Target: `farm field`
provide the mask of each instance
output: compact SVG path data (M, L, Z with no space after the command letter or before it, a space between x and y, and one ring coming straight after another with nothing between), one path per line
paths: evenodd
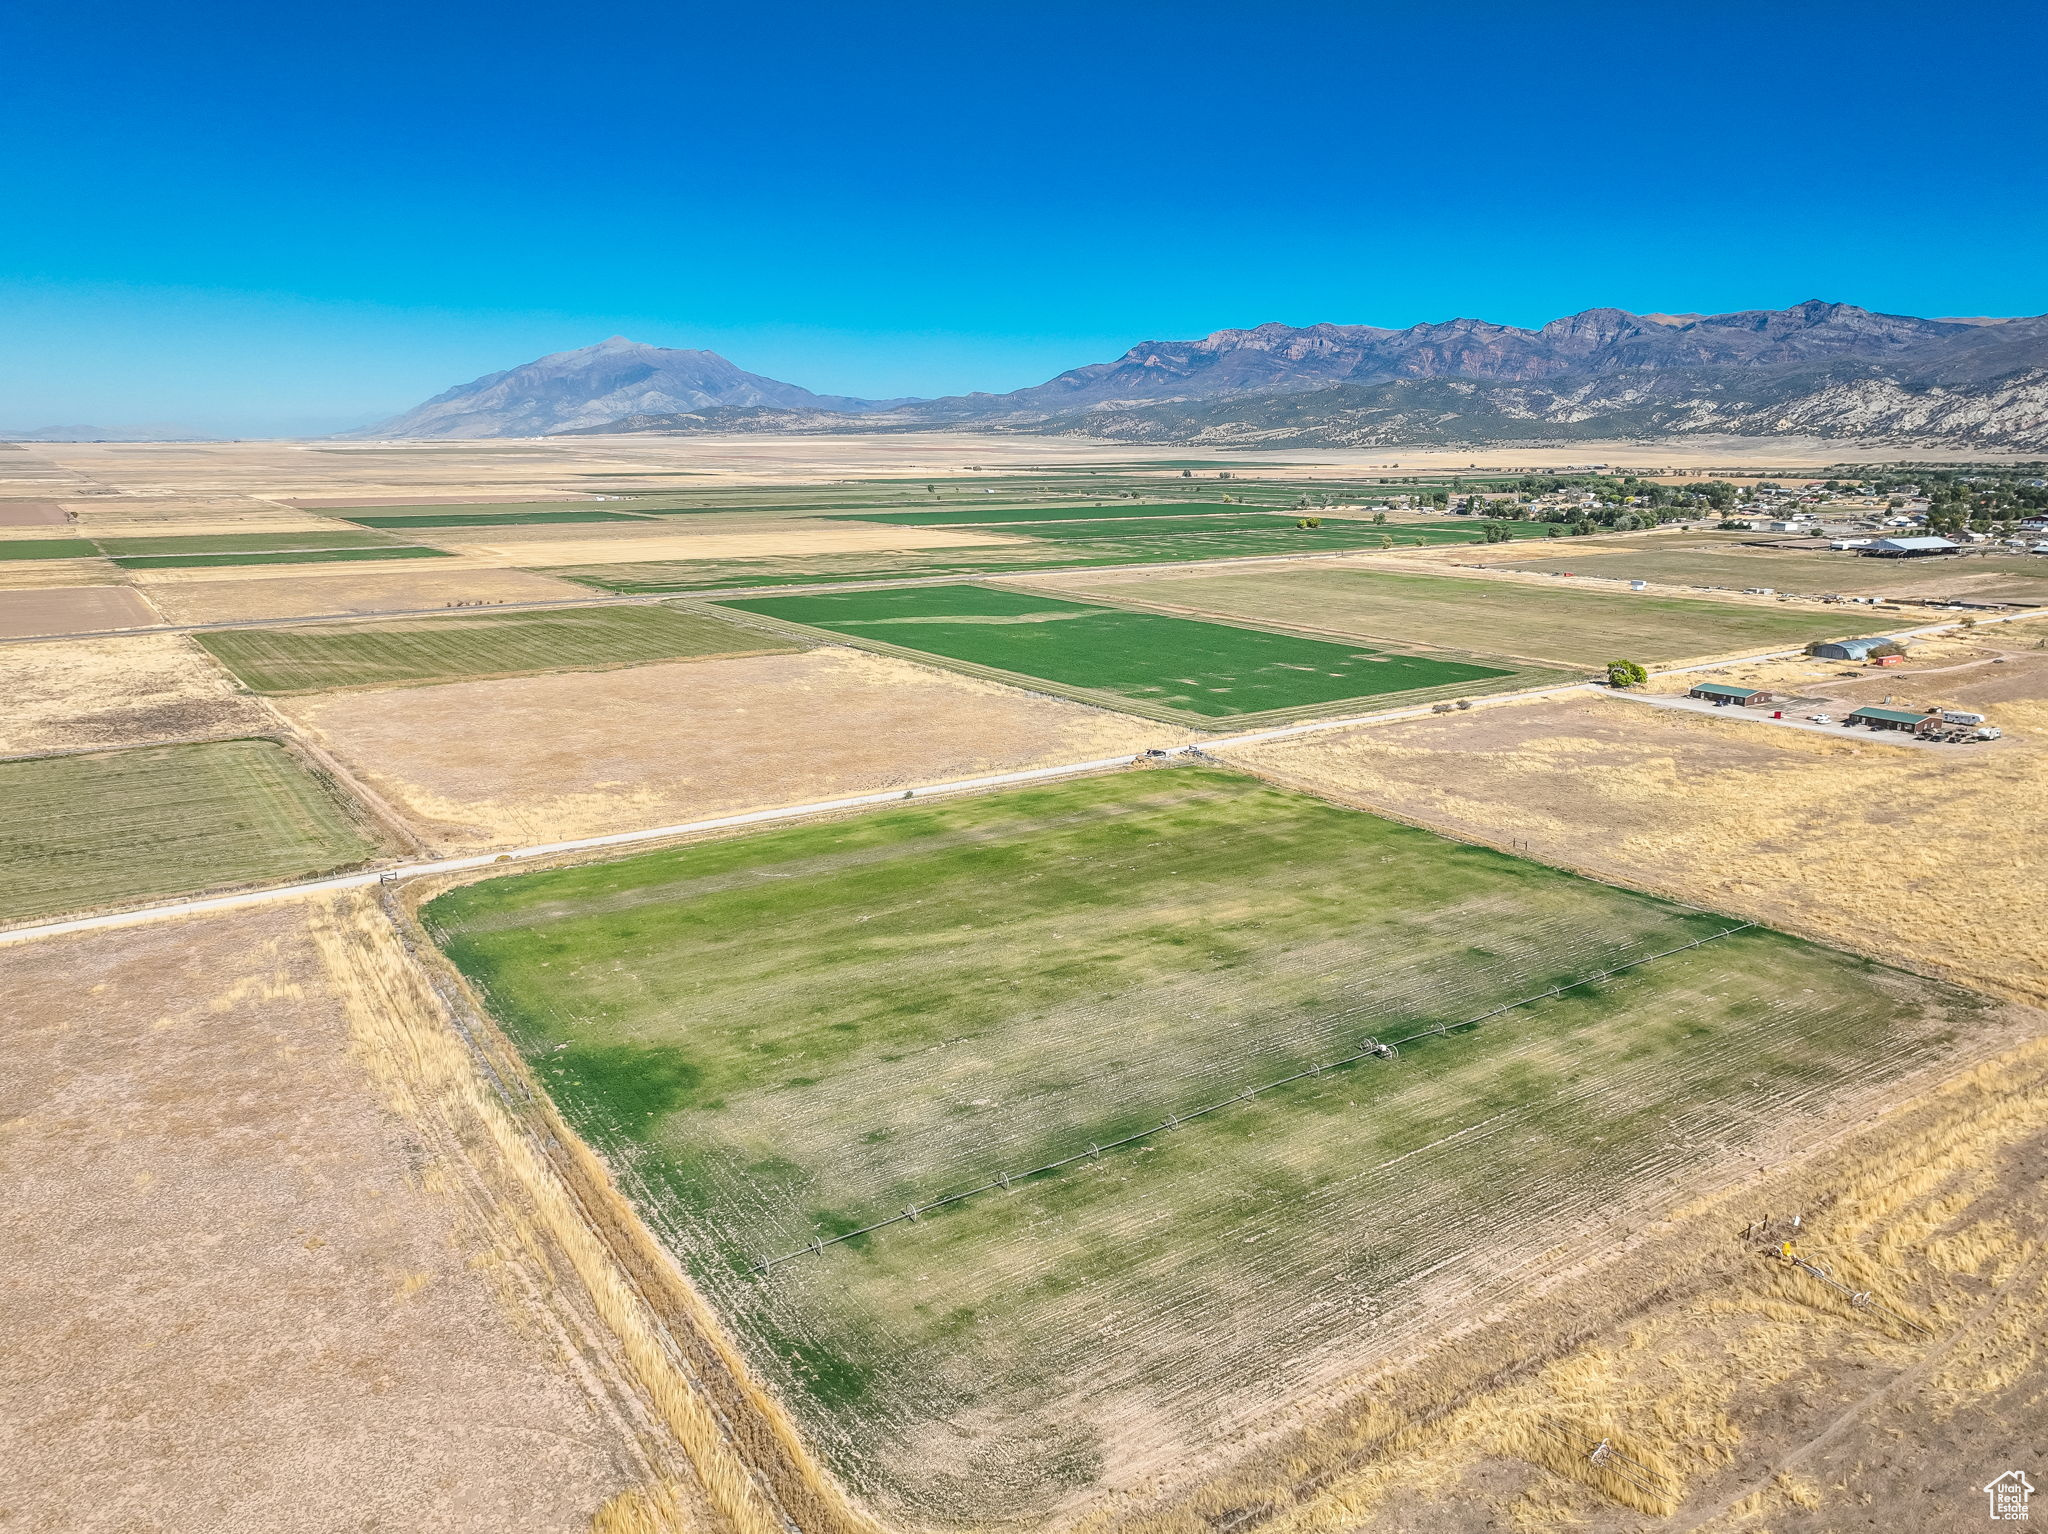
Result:
M96 545L88 540L72 538L54 539L39 538L19 539L0 539L0 560L13 561L89 558L97 557L99 551Z
M467 564L394 566L387 563L336 570L329 567L274 567L225 575L201 571L164 571L147 583L151 599L171 622L203 623L348 614L411 613L499 602L530 602L589 598L589 588L522 571L478 568Z
M200 645L254 692L278 693L623 666L658 660L787 652L798 648L758 629L744 628L710 615L662 606L623 606L506 613L483 611L405 621L219 631L197 636Z
M8 999L7 1067L0 1085L0 1177L7 1187L8 1282L0 1288L0 1349L8 1357L6 1521L22 1530L320 1529L341 1506L350 1525L464 1534L560 1534L632 1482L634 1467L554 1342L558 1321L498 1278L505 1264L423 1135L390 1108L365 1062L379 1062L376 1037L353 1026L347 1004L360 986L328 953L342 933L324 901L298 901L0 948L0 982ZM347 939L374 955L375 929Z
M591 1142L845 1479L892 1514L936 1525L1048 1519L1172 1477L1208 1447L1350 1371L1373 1352L1426 1336L1437 1305L1510 1285L1518 1264L1671 1177L1697 1176L1794 1115L1879 1084L1999 1024L1998 1004L1836 952L1207 767L1133 771L696 844L624 860L488 880L442 893L422 913L574 1125ZM986 1183L988 1190L813 1252L807 1246ZM1396 1059L1358 1058L1367 1038L1402 1041Z
M2048 601L2048 557L1995 558L1979 557L1909 560L1870 559L1852 554L1745 549L1724 544L1700 549L1659 547L1638 552L1613 552L1578 558L1562 553L1550 558L1513 561L1505 567L1540 573L1564 572L1622 580L1641 579L1661 584L1711 586L1738 589L1760 586L1799 592L1863 595L1958 593L1995 585L2024 599Z
M96 535L95 541L109 556L162 556L188 554L284 552L392 546L392 538L345 527L318 527L294 532L235 531L206 534L123 536Z
M1225 624L1200 622L986 586L958 585L727 600L723 605L810 628L1049 683L1157 717L1197 721L1279 715L1365 699L1412 695L1420 699L1513 685L1519 671L1440 656L1404 654Z
M642 665L611 671L285 697L277 705L304 733L343 761L443 851L472 851L625 831L780 805L802 803L1183 744L1190 732L868 652L831 647L792 654Z
M574 509L507 509L493 512L459 509L440 512L415 511L403 514L365 514L348 517L348 521L363 527L399 531L438 527L487 528L503 526L604 522L629 522L643 519L626 512L610 510Z
M242 883L316 875L361 863L378 851L378 843L336 791L272 740L235 740L0 762L0 799L10 810L0 833L0 921L20 921L148 898L180 895Z
M257 565L297 565L319 563L423 559L453 557L445 550L416 545L381 544L374 546L269 551L166 554L115 556L112 562L124 569L143 571L157 569Z
M148 602L130 588L111 585L88 585L9 590L0 601L0 638L79 633L148 626L162 621Z
M1881 621L1875 615L1805 610L1643 593L1541 588L1513 582L1352 566L1292 566L1284 570L1222 574L1191 572L1057 579L1056 589L1086 597L1152 602L1221 617L1296 623L1393 642L1457 646L1559 666L1596 667L1617 656L1653 663L1736 651L1794 646L1816 638L1877 631Z
M0 646L0 696L8 700L0 715L0 756L129 745L182 737L257 733L272 724L262 709L240 693L189 639L171 634Z
M981 523L1025 523L1196 516L1239 517L1263 510L1209 501L1148 504L1135 502L1088 507L1072 503L1023 507L995 506L954 509L938 508L898 512L846 514L844 520L904 525L951 525Z

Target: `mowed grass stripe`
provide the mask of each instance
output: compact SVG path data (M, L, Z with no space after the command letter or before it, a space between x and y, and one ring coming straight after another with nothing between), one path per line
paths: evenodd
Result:
M578 1131L605 1155L640 1208L855 1488L928 1525L1022 1516L1086 1486L1133 1410L1199 1442L1390 1336L1420 1284L1441 1283L1469 1298L1524 1256L1572 1238L1572 1223L1812 1113L1831 1092L1942 1057L1988 1013L1981 997L1755 928L1592 984L1587 978L1740 924L1210 768L1115 773L480 882L435 898L423 914ZM1513 1013L1274 1090L1192 1125L751 1277L754 1260L1136 1132L1382 1038L1458 1022L1563 987Z
M159 568L336 562L454 557L449 551L418 545L312 549L289 551L255 551L115 557L113 563L125 569L140 570Z
M1207 718L1238 716L1509 677L1512 670L1389 652L1298 636L1132 611L971 584L732 600L725 604L772 618Z
M375 853L378 845L336 790L273 741L243 740L0 763L0 920L20 921L150 898L165 898L245 883L320 875L360 863Z
M252 691L275 693L612 667L677 659L787 652L801 648L770 634L704 614L656 606L494 613L318 626L217 631L194 637Z

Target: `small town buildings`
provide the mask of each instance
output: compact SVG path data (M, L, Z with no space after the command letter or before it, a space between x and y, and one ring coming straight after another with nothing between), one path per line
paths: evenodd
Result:
M1956 551L1959 545L1949 539L1933 536L1896 536L1876 539L1858 552L1863 556L1890 557L1921 557L1950 554Z
M1873 649L1897 642L1882 636L1818 643L1811 646L1810 653L1816 658L1837 660L1864 661Z
M1703 682L1693 687L1686 695L1690 698L1711 702L1718 706L1759 706L1774 701L1774 694L1764 689Z

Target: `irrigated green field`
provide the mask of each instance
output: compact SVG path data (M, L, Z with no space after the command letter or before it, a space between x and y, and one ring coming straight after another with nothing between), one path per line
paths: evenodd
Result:
M156 897L176 896L236 884L319 875L359 863L376 853L377 843L338 792L271 740L240 740L0 762L0 921L18 921Z
M999 506L878 513L846 514L834 519L896 525L933 526L993 523L1070 522L1116 519L1201 516L1208 517L1244 517L1253 512L1260 513L1252 520L1265 521L1272 514L1264 509L1228 505L1213 501L1150 504L1135 502L1102 506L1068 504L1040 506Z
M799 648L759 629L743 627L706 614L658 606L620 606L503 613L482 612L443 617L221 631L194 637L252 691L276 693L613 667L665 660L789 652Z
M1212 769L1193 767L1116 774L872 814L459 887L425 907L427 925L481 992L571 1122L594 1146L842 1475L891 1514L930 1524L1023 1521L1093 1506L1435 1324L1447 1296L1481 1302L1521 1282L1520 1262L1613 1217L1632 1198L1812 1113L1833 1094L1933 1059L1997 1015L1981 998L1849 956Z
M1195 621L984 586L945 585L727 600L723 605L919 656L931 656L1045 683L1125 709L1183 722L1263 717L1400 694L1426 699L1479 690L1506 690L1522 677L1516 666L1482 666L1462 657L1405 654L1221 623Z
M98 557L98 546L86 539L0 539L0 560L70 559Z
M1790 648L1814 639L1876 631L1874 616L1621 591L1545 587L1477 577L1413 574L1361 567L1296 566L1254 572L1172 575L1131 580L1061 579L1060 589L1088 596L1170 605L1220 617L1292 623L1376 640L1456 646L1491 657L1510 656L1540 663L1593 668L1618 657L1653 663L1753 649Z

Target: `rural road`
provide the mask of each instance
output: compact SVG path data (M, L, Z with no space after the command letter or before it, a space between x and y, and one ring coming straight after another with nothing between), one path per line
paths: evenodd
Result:
M802 819L911 798L965 792L1129 766L1149 753L1132 753L1012 772L764 809L739 814L454 858L416 860L358 873L149 905L122 911L0 929L0 944L122 927L396 881L526 862L569 853L628 847L695 834ZM1168 759L1193 753L1208 755L1256 744L1361 726L1435 717L1436 705L1422 705L1306 722L1211 739L1161 752ZM1603 684L1589 681L1471 698L1473 708L1526 702L1581 693L1611 694ZM1662 669L1660 677L1802 655L1797 647ZM1947 623L1901 632L1907 637L1938 632L1955 625ZM1978 627L2034 615L2023 613L1978 620Z

